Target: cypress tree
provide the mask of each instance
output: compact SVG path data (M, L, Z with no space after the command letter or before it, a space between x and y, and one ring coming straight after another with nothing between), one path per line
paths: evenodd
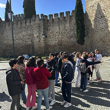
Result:
M35 0L24 0L23 4L24 12L24 17L27 18L32 18L33 15L36 15L35 4Z
M82 2L81 0L76 0L75 14L75 19L76 33L76 39L78 44L83 45L84 45L85 39L84 41L85 35L85 30L84 17L83 7Z
M8 0L7 1L5 11L5 21L8 22L10 21L8 17L8 12L10 9L10 4Z

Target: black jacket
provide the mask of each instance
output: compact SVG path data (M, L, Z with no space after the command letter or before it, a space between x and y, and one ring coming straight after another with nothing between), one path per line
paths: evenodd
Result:
M55 56L54 60L55 58L55 71L57 69L58 65L58 58Z
M58 60L58 64L57 71L61 73L62 65L62 59L60 57Z
M52 76L47 79L51 80L55 80L55 65L56 63L54 59L52 60L47 62L46 67L52 75Z
M83 59L79 62L83 63L84 61L86 65L86 68L90 65L98 64L102 62L100 61L98 61L90 62L84 59ZM81 71L81 74L86 75L87 74L89 70L87 69L86 73L82 73Z
M19 73L17 70L10 68L10 69L6 71L6 80L8 89L10 96L13 96L21 93L22 92L21 87L21 81Z
M64 63L63 69L61 74L62 78L62 80L67 82L70 83L71 83L71 82L73 78L73 67L72 69L73 65L69 60L68 62Z

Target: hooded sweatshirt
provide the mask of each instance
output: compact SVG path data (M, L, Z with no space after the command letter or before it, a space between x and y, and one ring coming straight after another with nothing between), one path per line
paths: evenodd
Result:
M64 63L63 70L62 71L62 75L61 73L62 77L62 80L68 83L72 83L71 82L73 78L73 67L72 69L73 65L69 60L68 62Z

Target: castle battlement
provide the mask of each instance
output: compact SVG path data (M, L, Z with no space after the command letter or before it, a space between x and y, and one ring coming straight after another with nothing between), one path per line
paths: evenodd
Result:
M37 22L43 22L45 19L45 22L50 22L50 23L58 21L66 20L70 20L70 17L74 16L74 9L70 14L70 11L66 11L65 14L66 14L64 17L64 12L57 13L53 14L49 14L48 16L43 14L37 15L35 17L35 15L30 19L24 19L24 14L20 14L16 15L13 16L13 22L14 28L16 26L20 27L21 26L32 25L36 23ZM10 27L11 25L11 23L9 22L3 22L1 26L6 27Z

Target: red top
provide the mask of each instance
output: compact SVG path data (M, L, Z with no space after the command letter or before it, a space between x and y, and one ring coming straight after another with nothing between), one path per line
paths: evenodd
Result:
M35 84L34 72L33 74L35 67L25 67L25 74L26 82L28 85L32 85Z
M45 68L41 67L38 67L34 69L35 80L36 84L36 88L39 89L47 89L45 88L49 87L48 77L51 77L51 73Z

